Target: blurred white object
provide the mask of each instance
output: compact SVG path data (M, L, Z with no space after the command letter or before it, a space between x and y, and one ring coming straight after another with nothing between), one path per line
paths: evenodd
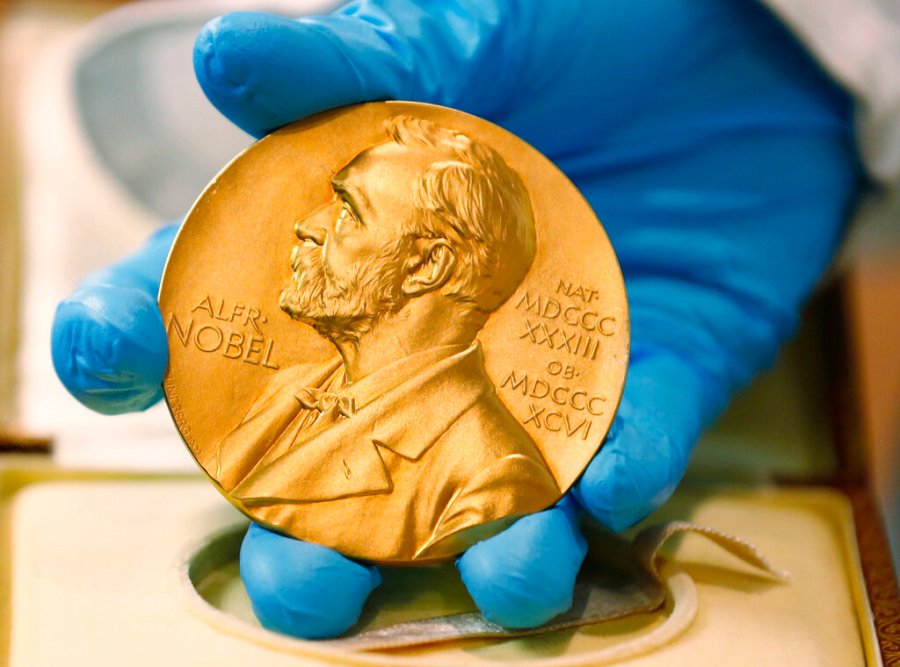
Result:
M881 183L896 184L900 178L900 1L890 0L766 0L767 4L787 23L832 76L857 98L858 131L857 137L861 153L870 174Z
M54 374L50 354L50 332L55 306L86 273L112 262L140 246L153 229L184 214L214 174L253 139L231 125L206 100L195 79L191 62L194 38L205 21L238 7L295 16L328 11L336 3L320 0L237 2L226 0L188 3L158 0L127 5L82 28L77 25L53 25L52 46L38 55L26 74L20 109L23 165L24 292L19 366L18 423L28 431L54 436L56 462L66 466L121 469L196 470L195 464L179 439L164 404L143 413L110 418L90 411L71 398Z
M845 265L861 256L894 251L900 244L900 115L900 0L765 0L766 4L789 26L831 76L856 98L857 141L866 170L879 187L866 197L854 215L854 226L846 240L842 258Z

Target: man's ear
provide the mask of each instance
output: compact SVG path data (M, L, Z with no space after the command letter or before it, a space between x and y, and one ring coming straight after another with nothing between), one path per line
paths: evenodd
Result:
M420 239L416 240L417 257L408 264L408 274L402 284L402 291L404 295L412 297L436 290L443 286L452 275L456 267L457 261L456 253L452 245L445 239Z

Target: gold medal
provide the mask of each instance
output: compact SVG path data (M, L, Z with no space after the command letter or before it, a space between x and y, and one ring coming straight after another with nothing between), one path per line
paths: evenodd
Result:
M197 462L222 493L252 520L294 537L332 547L348 556L386 563L444 560L502 529L518 516L544 509L559 500L594 456L610 425L620 399L628 362L629 321L623 280L613 250L590 206L566 177L534 148L492 123L454 110L418 103L388 102L359 105L320 114L279 130L243 152L210 183L189 214L168 257L159 299L171 353L163 388L176 425Z

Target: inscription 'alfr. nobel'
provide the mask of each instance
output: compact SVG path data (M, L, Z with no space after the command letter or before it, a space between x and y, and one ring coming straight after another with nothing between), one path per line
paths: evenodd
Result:
M167 334L172 335L185 347L192 347L204 353L217 353L226 358L275 370L280 366L273 361L274 341L265 337L261 327L268 320L259 309L239 302L228 303L225 299L214 299L207 295L191 309L190 319L180 320L174 312L169 312L166 321Z

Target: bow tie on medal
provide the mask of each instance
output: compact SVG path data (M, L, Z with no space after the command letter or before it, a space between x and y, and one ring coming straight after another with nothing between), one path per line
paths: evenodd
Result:
M322 415L347 418L352 417L355 412L355 401L353 397L339 394L312 387L306 387L296 392L295 397L303 408L317 411Z
M629 317L623 278L612 246L590 205L562 172L532 146L490 122L449 108L408 102L381 102L349 106L302 120L266 136L232 161L202 193L175 239L162 280L159 303L169 336L169 364L163 385L176 425L198 462L234 461L252 473L233 476L212 466L207 471L230 501L251 519L287 535L336 549L346 556L383 564L448 560L522 516L552 506L570 489L601 446L619 404L628 363ZM435 358L428 368L415 368L378 411L355 412L353 398L329 390L336 354L362 368L377 368L367 354L393 365L424 352ZM397 446L416 457L391 457L389 471L378 454L358 445L377 434L392 436ZM299 404L333 418L314 431L287 429ZM243 503L223 481L238 477L266 503ZM297 489L328 489L328 502L304 502ZM442 358L439 350L478 345L478 354ZM364 318L371 326L351 331L339 327ZM359 526L360 511L372 518L372 525ZM318 483L290 484L314 476Z

